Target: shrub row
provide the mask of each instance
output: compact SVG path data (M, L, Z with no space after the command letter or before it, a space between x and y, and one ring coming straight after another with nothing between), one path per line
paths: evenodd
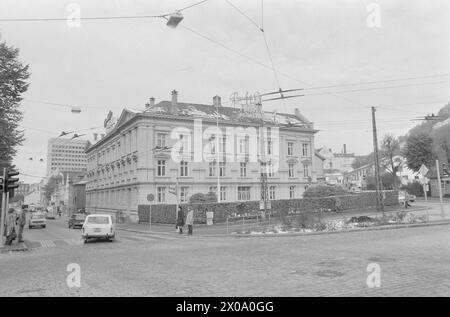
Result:
M376 191L367 191L365 192L345 195L315 198L311 197L300 199L277 200L271 201L271 211L273 215L282 214L287 214L291 212L313 212L320 211L329 212L333 211L336 212L353 209L364 209L376 207ZM248 202L212 203L201 203L183 204L182 208L185 215L189 206L194 210L194 219L195 223L206 223L206 212L210 211L214 213L214 223L225 222L228 217L247 215L259 212L259 201L246 201ZM151 211L152 223L175 224L176 218L176 205L151 205ZM385 197L384 202L385 206L393 206L398 205L398 191L384 191ZM149 222L150 205L138 205L139 222Z

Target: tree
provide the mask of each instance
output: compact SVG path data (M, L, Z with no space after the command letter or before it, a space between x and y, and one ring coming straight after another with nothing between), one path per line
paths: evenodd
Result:
M191 196L189 202L192 203L213 203L217 202L217 197L215 193L211 192L210 192L206 194L201 193L197 193Z
M395 189L396 184L400 184L401 181L399 177L389 172L385 172L380 175L383 190ZM366 177L366 189L369 190L376 190L376 182L375 177L374 175L370 175Z
M388 170L391 175L392 179L393 188L396 188L397 184L397 172L402 162L397 157L401 153L399 140L392 134L385 134L381 142L380 150L381 158L381 164L384 169Z
M23 117L23 113L19 109L20 103L22 99L21 95L27 91L29 84L27 81L30 75L28 71L29 65L23 65L18 59L19 49L7 46L3 41L0 45L0 168L7 167L11 167L12 160L16 153L17 146L21 145L24 140L24 132L19 130L19 124Z
M55 192L58 187L59 183L62 182L62 178L59 174L58 176L51 176L48 181L44 188L45 196L49 201L51 199L51 195Z
M420 133L421 134L410 135L407 140L403 153L407 161L408 167L414 171L418 171L423 163L428 166L432 166L435 156L433 149L433 140L430 136L426 134Z
M354 161L353 161L351 165L353 169L356 169L363 166L374 162L374 157L373 153L370 153L370 154L363 156L356 156Z
M10 203L19 202L23 202L24 200L24 195L22 194L16 194L11 198Z

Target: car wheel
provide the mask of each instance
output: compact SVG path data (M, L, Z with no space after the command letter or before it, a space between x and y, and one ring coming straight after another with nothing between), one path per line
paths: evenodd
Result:
M32 226L30 225L29 224L28 229L32 229Z
M43 228L46 228L46 225L43 225Z
M86 237L84 240L84 244L85 244L89 241L88 240Z

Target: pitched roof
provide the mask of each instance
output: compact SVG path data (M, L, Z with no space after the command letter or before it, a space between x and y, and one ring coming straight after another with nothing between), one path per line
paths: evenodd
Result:
M198 104L192 103L187 103L177 102L177 112L175 115L195 118L216 119L217 117L217 107L213 105ZM303 116L299 117L294 114L290 114L264 111L263 115L264 119L264 122L274 124L284 124L288 126L303 126L306 128L311 128L311 123L305 118ZM220 120L227 120L254 123L260 123L261 119L254 113L245 113L239 108L219 106L218 109ZM147 109L142 113L166 115L173 115L171 112L171 101L162 101L157 104Z

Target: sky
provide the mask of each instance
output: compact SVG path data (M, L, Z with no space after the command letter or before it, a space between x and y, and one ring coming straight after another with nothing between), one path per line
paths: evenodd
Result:
M417 123L414 118L436 112L450 101L450 2L446 0L385 0L381 1L345 0L210 0L181 12L185 18L176 29L168 28L163 18L102 20L81 20L79 27L70 27L66 21L12 22L0 21L0 40L20 49L20 61L30 65L30 85L21 107L25 115L21 127L25 132L26 139L14 162L23 173L36 176L46 175L47 140L65 131L79 130L91 139L94 132L101 132L104 119L110 109L118 116L124 107L143 109L149 97L155 97L156 101L169 100L173 89L178 90L178 101L212 104L212 97L219 94L226 103L233 93L271 92L279 89L308 88L302 97L263 103L264 110L292 113L296 107L318 128L315 143L316 149L325 146L339 153L345 143L349 153L366 154L372 151L371 107L375 105L379 138L388 133L403 135ZM0 19L49 18L68 18L74 5L80 9L81 17L157 15L166 14L193 4L199 0L105 0L87 1L39 0L1 0L0 5ZM380 83L323 89L319 87L384 80ZM78 106L83 110L78 114L70 113L70 107L55 106L50 103ZM21 177L28 182L37 182L39 177ZM262 22L268 48L260 30ZM273 59L274 73L268 51ZM390 81L405 78L410 80Z

